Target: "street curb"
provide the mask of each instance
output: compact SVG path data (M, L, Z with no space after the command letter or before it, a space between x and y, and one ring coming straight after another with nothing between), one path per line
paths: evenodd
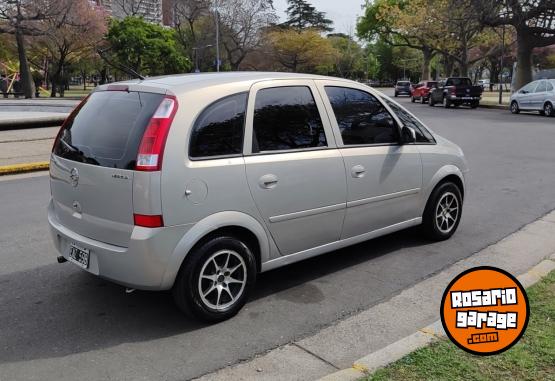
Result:
M60 116L39 117L31 118L24 118L6 119L0 120L0 131L20 129L43 127L61 126L69 114L61 113L60 112Z
M38 171L45 170L49 170L49 162L35 162L31 163L18 164L12 165L0 166L0 176L23 173Z
M351 368L341 370L321 378L320 381L354 381L368 376L377 370L386 366L421 348L428 346L435 341L446 337L441 321L437 321L423 328L412 334L355 361ZM551 272L555 270L555 252L549 258L542 261L525 273L517 277L525 288L529 287L536 283Z
M486 104L480 103L479 108L493 109L502 110L509 110L508 105L502 105Z

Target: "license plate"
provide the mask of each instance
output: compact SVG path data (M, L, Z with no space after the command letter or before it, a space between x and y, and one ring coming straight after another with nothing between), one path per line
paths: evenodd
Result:
M70 261L85 269L89 268L89 263L90 251L89 249L81 248L74 244L71 243L68 257Z

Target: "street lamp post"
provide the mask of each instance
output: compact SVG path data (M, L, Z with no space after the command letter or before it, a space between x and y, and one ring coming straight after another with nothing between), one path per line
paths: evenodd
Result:
M220 70L220 56L219 35L219 21L218 4L218 0L214 0L214 12L215 16L216 32L216 71L219 72Z
M203 49L208 48L214 46L211 44L206 45L201 47L195 47L192 49L194 53L195 59L195 71L196 73L200 72L199 65L198 55L198 51Z
M505 46L505 25L503 25L502 28L502 41L501 56L500 61L499 82L499 104L502 104L503 92L503 61Z

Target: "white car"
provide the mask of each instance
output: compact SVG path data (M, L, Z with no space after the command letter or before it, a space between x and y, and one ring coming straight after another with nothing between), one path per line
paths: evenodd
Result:
M548 116L555 116L555 79L544 79L531 82L520 89L511 96L510 110L513 114L517 114L521 111L539 111L540 114Z

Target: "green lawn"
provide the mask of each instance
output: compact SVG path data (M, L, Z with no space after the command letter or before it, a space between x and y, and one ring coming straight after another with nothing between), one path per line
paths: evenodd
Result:
M370 381L401 380L405 381L418 380L493 380L497 381L506 380L555 380L555 270L541 281L527 290L531 307L531 313L528 327L524 335L516 345L502 354L485 357L468 354L457 347L447 339L436 342L429 346L416 351L383 369L379 370L363 380Z

